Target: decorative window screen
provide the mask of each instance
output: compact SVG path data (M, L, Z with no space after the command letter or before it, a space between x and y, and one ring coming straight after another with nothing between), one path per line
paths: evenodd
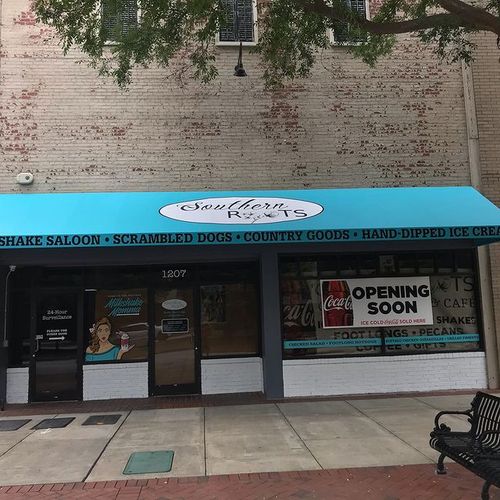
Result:
M123 0L119 1L115 0L102 0L102 18L103 28L106 40L116 40L121 36L127 35L130 29L136 26L138 21L138 11L137 0Z
M220 27L219 40L222 42L254 42L254 23L253 0L222 0L222 5L225 10L225 23Z
M338 43L344 43L348 42L355 43L363 41L363 37L358 36L353 37L352 32L351 34L352 29L349 23L338 21L334 21L333 32L334 41ZM367 18L366 5L365 0L346 0L351 9L359 13L363 17Z

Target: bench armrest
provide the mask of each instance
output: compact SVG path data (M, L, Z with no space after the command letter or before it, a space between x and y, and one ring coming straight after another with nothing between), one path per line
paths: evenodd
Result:
M442 411L437 414L434 421L434 432L439 431L448 432L452 429L444 424L439 424L440 418L444 415L465 415L469 417L468 420L471 424L472 415L471 410L466 410L464 411Z

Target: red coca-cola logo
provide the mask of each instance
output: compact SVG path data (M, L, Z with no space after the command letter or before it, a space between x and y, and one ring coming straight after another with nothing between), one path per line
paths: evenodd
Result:
M336 297L332 295L328 295L324 301L323 306L323 311L340 310L352 310L352 298L350 294L346 297Z

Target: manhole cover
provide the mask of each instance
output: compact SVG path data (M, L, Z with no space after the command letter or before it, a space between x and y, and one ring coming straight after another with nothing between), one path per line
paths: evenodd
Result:
M31 421L31 419L21 419L19 420L4 420L0 421L0 431L14 431L19 429L27 423Z
M121 414L114 414L110 415L93 415L87 418L82 424L83 426L92 425L111 425L116 423L121 418Z
M170 472L172 467L174 452L170 450L165 451L135 452L131 454L126 466L123 471L123 474L142 474L151 473Z
M44 419L31 429L38 429L61 428L66 427L69 423L73 421L75 417L66 417L62 418L56 418Z

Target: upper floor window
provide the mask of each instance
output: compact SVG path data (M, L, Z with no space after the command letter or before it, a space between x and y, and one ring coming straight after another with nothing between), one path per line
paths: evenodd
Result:
M365 36L357 32L349 23L341 21L334 21L333 26L329 33L331 42L338 44L355 44L364 41ZM366 0L346 0L351 9L356 12L361 16L365 18L369 18Z
M225 10L225 16L224 23L221 25L217 42L220 44L233 44L241 42L245 44L253 44L257 42L255 20L256 22L256 4L254 0L222 0L222 4Z
M131 28L136 27L138 22L138 9L137 0L102 0L101 6L102 16L102 26L106 41L116 41L128 34Z

